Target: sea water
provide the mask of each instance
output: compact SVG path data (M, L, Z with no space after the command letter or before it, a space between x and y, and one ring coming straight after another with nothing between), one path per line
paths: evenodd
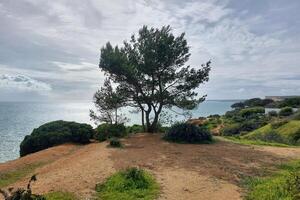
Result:
M92 107L92 104L86 103L47 103L25 102L0 102L0 163L10 160L15 159L19 157L19 146L24 137L32 132L32 130L47 122L58 120L75 121L77 122L93 124L89 117L89 111ZM237 101L221 100L208 100L200 104L198 108L192 111L193 117L207 116L214 114L223 114L230 109L230 106ZM140 124L140 115L135 113L129 112L129 110L125 110L124 113L129 120L128 125L135 124Z

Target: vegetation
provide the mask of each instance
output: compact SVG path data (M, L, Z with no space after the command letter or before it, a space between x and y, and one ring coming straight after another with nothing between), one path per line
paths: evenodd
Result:
M139 109L142 114L142 124L146 126L147 132L153 132L157 131L160 115L164 108L176 107L189 110L194 109L198 104L204 100L205 96L198 97L195 90L201 84L207 81L210 69L210 61L196 69L184 65L190 58L189 48L184 33L177 37L172 34L170 26L165 26L160 29L149 28L145 26L139 30L138 36L132 35L128 43L126 40L123 47L113 46L108 42L101 50L100 62L99 67L116 85L116 90L122 97L126 98L127 106L133 107Z
M130 134L133 133L133 134L137 133L141 133L144 132L143 126L141 125L135 124L131 126L127 126L126 128L126 132Z
M177 123L172 126L163 137L165 140L174 142L185 143L208 143L212 142L212 136L208 130L204 127L199 127L195 125L187 123Z
M93 129L91 125L73 122L61 121L54 121L45 124L36 129L34 129L31 135L26 135L20 146L20 156L24 156L28 154L32 153L51 147L61 144L71 142L83 144L89 143L90 139L95 131Z
M94 103L97 110L97 112L90 110L90 116L96 123L101 122L112 124L124 123L127 119L125 117L118 113L118 109L126 105L126 98L122 96L122 94L119 90L117 91L114 90L109 79L105 79L103 87L94 94Z
M246 139L257 140L259 140L269 142L274 142L287 144L294 145L299 145L300 133L300 121L294 120L290 120L292 121L280 121L275 123L269 124L254 131L242 137Z
M247 107L249 108L237 109L226 112L226 113L223 117L224 126L221 130L221 135L228 136L236 135L245 134L256 129L261 127L265 125L270 121L269 117L265 115L265 109L262 107Z
M47 200L78 200L78 198L73 194L68 192L64 192L56 191L55 192L51 192L46 194L47 195L44 195L46 199Z
M38 163L34 164L29 164L17 169L13 170L14 171L0 172L0 188L3 188L25 177L34 172L35 169L45 164L43 163Z
M113 147L118 148L122 147L122 144L118 138L110 138L109 145L110 143L110 147Z
M242 137L238 136L224 136L225 140L228 140L232 142L237 144L248 145L254 145L267 146L284 147L291 147L290 145L279 143L271 142L267 142L259 140L252 140L246 139Z
M110 177L104 184L100 184L96 185L96 190L99 198L105 200L120 200L118 199L127 200L141 199L148 200L153 200L157 198L159 193L159 186L156 182L154 178L147 172L143 170L136 168L130 168L123 171L118 172Z
M289 98L282 100L284 101L280 101L277 103L277 107L281 108L285 107L300 108L300 97L295 97L293 98Z
M283 108L279 111L279 115L282 116L289 116L293 114L293 108L289 107L285 107Z
M126 126L125 128L124 124L113 124L103 123L105 124L100 124L96 129L95 139L96 139L99 141L105 141L105 140L113 137L117 137L118 138L126 136Z
M300 161L296 161L279 167L279 171L270 177L264 178L251 178L246 181L249 192L246 197L247 200L271 200L275 199L290 200L295 200L299 199L300 189Z
M35 194L32 193L31 186L32 182L33 182L37 181L36 176L37 175L33 175L29 181L26 188L27 189L19 188L15 190L14 188L10 188L8 191L0 189L0 193L3 197L4 195L5 200L46 200L46 198L44 196Z
M247 107L268 107L268 105L270 105L274 103L275 102L271 99L265 99L255 98L251 98L253 99L249 99L241 102L233 103L235 104L231 105L232 108L236 108L241 109Z

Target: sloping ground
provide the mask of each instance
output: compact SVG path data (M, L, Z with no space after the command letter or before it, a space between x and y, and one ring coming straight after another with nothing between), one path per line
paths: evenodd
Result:
M292 120L280 126L275 128L270 124L264 126L258 129L251 132L244 136L243 137L247 139L257 139L265 141L275 139L273 134L277 134L282 138L282 142L283 142L288 144L290 140L291 142L300 138L300 121L298 120Z
M238 186L240 178L246 176L252 176L263 173L263 169L268 168L272 169L275 165L293 158L300 158L300 149L294 148L258 147L245 146L222 141L208 145L175 144L162 141L158 135L153 135L146 134L142 135L137 135L124 140L125 148L119 149L107 148L107 143L94 143L84 146L64 145L56 147L4 164L0 164L0 168L1 172L11 170L28 162L33 163L42 161L48 163L35 170L38 175L38 180L33 186L34 193L45 193L51 191L66 191L74 193L82 199L92 197L96 183L104 181L109 176L117 170L132 166L138 166L148 170L155 175L162 188L162 193L159 199L182 200L180 199L199 200L205 200L240 199L242 191ZM27 177L12 185L13 186L26 186Z

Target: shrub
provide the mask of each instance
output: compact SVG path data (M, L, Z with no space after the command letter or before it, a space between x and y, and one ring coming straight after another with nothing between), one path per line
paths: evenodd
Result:
M47 123L34 130L30 135L26 135L20 146L20 155L22 156L42 150L51 147L61 144L71 142L77 143L84 144L88 143L94 132L92 126L87 124L83 124L74 122L60 121L55 121Z
M290 107L286 107L282 108L279 112L279 115L282 116L289 116L293 114L293 109Z
M227 125L223 128L221 130L221 135L226 136L230 136L240 134L240 125L238 124L229 124Z
M270 111L269 110L268 115L271 117L277 117L278 115L278 113L274 110Z
M114 137L112 138L110 138L109 142L111 147L115 147L119 148L123 146L122 145L119 139Z
M277 120L273 122L270 123L272 128L275 129L276 129L285 124L289 122L290 121L284 119L282 120Z
M239 113L242 117L248 117L252 115L259 114L264 114L265 112L265 108L263 107L253 107L249 108L246 108L241 110Z
M192 143L207 143L212 141L212 136L209 131L205 128L196 126L196 125L185 123L178 123L174 125L170 128L170 130L162 137L166 140L175 142Z
M134 133L132 134L144 132L143 127L142 125L135 124L131 126L128 126L126 127L127 131L127 133Z
M116 137L122 137L126 136L126 126L125 128L124 124L109 124L105 123L100 125L99 125L96 130L95 139L100 140L98 141L103 141L109 138Z
M159 187L154 178L150 174L143 170L136 168L130 168L123 171L118 172L110 177L104 184L96 184L96 190L99 197L104 200L118 200L116 199L129 200L138 199L153 200L157 198L159 193Z
M296 120L300 120L300 110L299 110L294 114L293 119Z

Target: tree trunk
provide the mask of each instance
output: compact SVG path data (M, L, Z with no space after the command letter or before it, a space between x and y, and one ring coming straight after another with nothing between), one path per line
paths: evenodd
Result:
M142 125L144 133L146 130L145 126L145 122L144 119L145 121L144 116L144 111L145 110L141 109L142 119Z
M115 124L118 124L118 113L116 108L115 113Z

